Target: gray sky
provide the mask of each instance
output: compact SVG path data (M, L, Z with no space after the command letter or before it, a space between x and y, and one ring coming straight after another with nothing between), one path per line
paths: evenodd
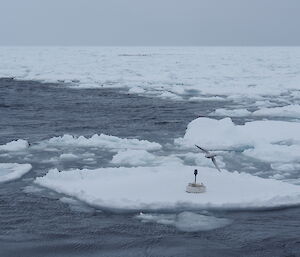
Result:
M189 45L300 45L300 0L0 0L0 45L130 45L162 45L172 45L176 46Z

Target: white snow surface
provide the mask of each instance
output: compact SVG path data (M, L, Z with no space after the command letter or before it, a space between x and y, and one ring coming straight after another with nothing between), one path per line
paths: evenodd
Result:
M286 93L296 99L300 83L300 47L294 47L158 47L0 47L0 77L14 77L18 79L47 81L52 82L67 82L78 88L96 88L108 87L125 88L132 92L159 97L177 99L207 95L224 97L229 96L234 100L241 100L247 98L255 99L268 98Z
M0 182L5 182L17 179L19 178L31 170L32 166L29 164L8 163L7 163L0 163Z
M120 151L115 155L114 155L112 160L111 163L116 164L126 164L134 166L138 166L147 164L155 162L156 156L144 150L126 150L124 151Z
M265 179L248 174L235 172L231 173L224 170L220 173L214 169L205 167L197 167L199 172L198 181L204 183L207 188L207 192L200 194L191 194L185 192L186 184L194 180L193 173L195 167L181 165L177 163L153 167L135 167L127 168L123 167L115 168L101 168L93 170L71 170L59 172L57 169L51 169L45 176L36 178L35 183L76 198L89 204L102 208L125 210L169 210L208 209L212 208L229 209L260 208L270 208L295 205L300 205L300 187L295 185L271 179Z
M158 156L148 152L144 150L134 150L129 149L125 150L120 150L117 154L113 156L111 163L116 164L122 165L139 166L156 166L159 164L172 162L173 163L177 162L177 163L181 164L183 161L179 158L175 156Z
M154 142L150 142L146 140L133 139L123 138L119 138L119 137L102 134L98 135L99 134L95 134L89 138L82 136L78 137L66 134L58 137L54 137L46 141L39 143L42 145L47 145L65 147L63 146L70 147L68 146L79 147L96 147L110 149L140 149L153 150L157 150L161 148L161 144Z
M22 139L18 139L7 143L3 145L0 145L0 151L21 151L27 149L29 145L27 141Z

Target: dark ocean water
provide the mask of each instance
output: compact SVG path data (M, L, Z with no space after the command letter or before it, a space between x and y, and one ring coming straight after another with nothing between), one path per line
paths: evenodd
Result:
M187 256L295 256L300 256L300 207L261 211L213 211L213 215L230 219L232 224L214 230L189 233L179 231L174 227L153 223L144 223L133 217L138 213L115 213L94 208L83 203L60 201L63 196L49 190L33 187L33 179L44 174L54 165L43 161L52 157L53 153L34 150L29 150L29 153L0 156L0 162L32 163L33 169L20 179L0 184L0 256L26 257L39 256ZM19 138L26 139L33 145L40 141L65 134L90 136L98 132L121 137L146 139L164 144L164 152L172 152L168 145L175 138L183 135L188 123L199 116L205 116L221 103L214 102L194 102L170 101L128 94L116 89L74 89L62 85L6 79L0 79L0 145ZM97 163L90 168L107 166L111 155L104 152L97 152ZM80 168L90 166L79 162L64 162L59 168L75 167ZM256 162L255 166L264 169L262 164ZM243 124L243 118L235 121ZM227 169L237 168L233 166Z

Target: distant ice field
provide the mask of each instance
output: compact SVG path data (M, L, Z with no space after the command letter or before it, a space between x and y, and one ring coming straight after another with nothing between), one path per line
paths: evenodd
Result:
M299 100L300 91L300 47L188 47L184 48L158 47L116 47L112 48L104 47L0 47L0 77L13 77L24 80L36 80L50 82L64 82L75 88L122 88L131 93L167 99L199 101L208 100L231 100L241 103L250 102L255 107L260 103L268 100L275 101L286 101L286 104L292 104Z

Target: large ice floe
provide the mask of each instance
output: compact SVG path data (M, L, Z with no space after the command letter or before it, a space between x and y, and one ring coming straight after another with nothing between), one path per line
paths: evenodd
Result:
M186 185L193 180L193 171L195 167L169 163L168 165L164 165L153 167L107 168L60 171L54 169L50 170L45 176L36 178L35 182L40 185L70 196L74 197L91 205L103 208L126 210L177 210L200 209L212 209L217 208L224 209L269 208L280 207L300 204L300 187L273 179L264 179L244 173L223 171L219 172L214 169L206 167L198 167L199 172L198 179L205 184L207 188L207 192L200 194L192 194L185 192Z
M0 163L0 182L5 182L17 179L19 178L31 170L32 166L29 164L8 163L7 163Z

